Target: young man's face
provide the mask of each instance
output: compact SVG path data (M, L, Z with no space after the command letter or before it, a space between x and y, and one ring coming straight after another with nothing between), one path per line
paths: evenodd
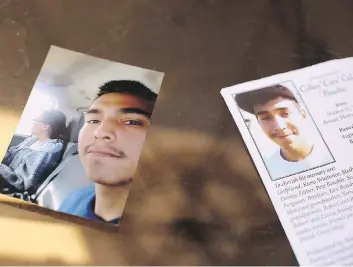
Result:
M125 184L130 182L135 174L136 169L141 151L150 122L150 115L153 109L153 104L140 98L128 94L110 93L100 97L94 101L86 115L85 124L80 132L79 139L79 152L81 160L88 176L96 183L111 186L116 186Z
M274 142L282 148L296 147L303 143L303 139L305 139L305 135L303 133L305 126L305 122L306 118L305 113L301 110L296 102L292 100L279 97L263 104L255 105L254 110L260 126L266 135Z

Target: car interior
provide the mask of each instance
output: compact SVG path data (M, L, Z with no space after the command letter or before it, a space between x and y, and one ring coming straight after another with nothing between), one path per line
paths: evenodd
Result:
M79 132L84 123L84 116L82 115L78 121L71 121L69 125L70 135L70 139L67 144L61 160L53 171L45 179L34 194L30 195L30 201L44 207L56 210L60 207L61 202L71 193L76 190L93 184L86 175L79 158L78 149L78 138ZM9 147L14 146L22 142L27 136L15 134L12 139Z
M34 196L30 197L41 206L57 210L64 199L67 196L73 191L83 187L89 186L92 183L86 175L80 160L78 152L78 138L79 132L84 123L84 119L82 115L78 122L71 132L70 141L67 146L60 163L57 167L40 186Z
M106 73L109 64L105 61L96 62L79 53L73 53L68 56L64 50L57 48L55 53L48 54L42 69L34 85L23 112L16 130L8 147L10 147L18 145L31 135L31 130L34 118L42 113L45 109L55 109L59 110L65 114L67 121L67 125L70 135L69 142L67 142L60 161L56 163L54 167L36 187L33 191L29 192L9 193L8 195L30 201L51 209L57 210L65 197L77 189L93 184L87 177L84 171L78 155L78 138L79 132L84 124L84 117L81 109L90 105L97 94L99 85L103 84L107 78L103 75L97 75Z

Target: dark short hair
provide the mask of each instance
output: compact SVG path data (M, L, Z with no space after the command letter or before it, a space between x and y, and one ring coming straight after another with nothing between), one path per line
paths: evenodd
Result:
M143 99L148 101L152 101L155 102L157 98L157 94L140 82L132 80L111 80L102 85L99 89L100 89L97 95L97 98L109 93L116 93L127 94L135 96Z
M279 97L292 100L298 103L298 101L294 95L291 90L284 86L279 84L271 86L251 91L242 93L235 96L235 100L240 108L254 115L254 105L264 104L270 101Z

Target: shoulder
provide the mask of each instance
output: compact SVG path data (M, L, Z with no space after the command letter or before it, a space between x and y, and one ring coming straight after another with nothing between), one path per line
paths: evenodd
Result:
M325 153L329 151L327 146L321 138L320 140L319 140L314 144L313 151L314 153L312 154L316 154Z
M270 157L265 160L265 163L267 170L269 173L272 180L275 180L279 178L284 175L285 172L286 174L287 168L287 161L285 161L282 157L280 153L280 151L279 149L270 156Z
M324 142L325 141L321 140L315 143L315 144L312 152L308 159L311 165L320 165L328 163L335 161L334 160L330 151L327 146Z
M50 140L44 144L43 143L42 150L45 152L49 152L53 153L60 152L63 148L63 143L57 140L58 139L53 139L51 140Z
M79 189L76 190L69 194L68 199L74 199L81 200L86 198L89 197L93 196L95 194L95 190L94 185L91 186Z
M266 161L268 164L269 165L276 165L280 162L283 162L284 160L281 155L280 151L279 149L275 151Z
M67 196L62 203L59 209L59 211L68 212L73 208L79 207L81 203L82 204L89 201L95 194L95 192L94 185L80 189L74 191Z
M37 138L33 136L30 136L25 139L24 140L22 143L24 145L28 145L37 141Z

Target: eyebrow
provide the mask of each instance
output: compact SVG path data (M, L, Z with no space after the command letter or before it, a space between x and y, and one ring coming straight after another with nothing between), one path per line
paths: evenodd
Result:
M258 111L260 112L256 112L255 115L255 116L262 115L270 113L269 111ZM284 110L288 110L288 108L286 107L284 108L275 108L275 110L284 111Z
M151 117L151 113L148 112L139 108L122 108L117 111L124 114L138 114L143 115L150 119ZM84 111L84 114L98 114L102 113L102 110L98 109L89 109L86 111Z

